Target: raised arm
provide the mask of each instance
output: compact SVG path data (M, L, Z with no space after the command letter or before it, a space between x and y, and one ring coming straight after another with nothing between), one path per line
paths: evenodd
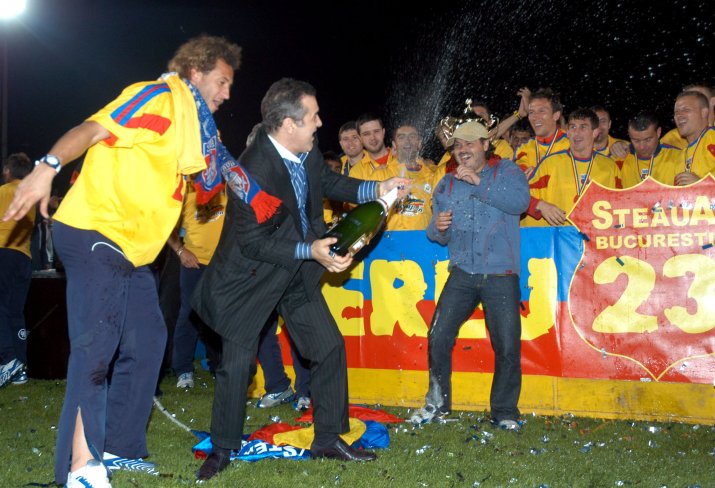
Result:
M47 209L50 196L52 179L60 172L47 164L39 163L34 169L18 186L14 198L3 217L4 222L11 219L19 220L30 210L35 203L40 202L40 212L46 218L50 217ZM52 147L48 154L57 157L62 167L81 156L87 149L110 136L109 132L97 122L87 121L75 127L63 135Z

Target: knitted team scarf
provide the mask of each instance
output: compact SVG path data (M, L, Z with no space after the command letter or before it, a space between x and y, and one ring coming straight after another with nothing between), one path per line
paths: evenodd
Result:
M188 81L184 80L191 92L196 102L201 131L202 151L207 165L206 169L197 175L195 182L197 204L201 205L205 204L224 187L224 180L229 188L243 201L253 209L259 224L272 217L282 201L262 190L260 186L250 175L241 164L232 157L224 145L220 142L216 125L210 110L197 89Z

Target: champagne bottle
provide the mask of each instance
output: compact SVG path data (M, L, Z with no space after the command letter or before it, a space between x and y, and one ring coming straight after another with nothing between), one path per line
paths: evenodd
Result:
M391 209L397 199L398 189L394 188L385 195L377 200L364 203L356 207L329 229L323 237L334 237L339 239L330 246L331 252L343 256L349 254L353 256L371 240L382 228Z

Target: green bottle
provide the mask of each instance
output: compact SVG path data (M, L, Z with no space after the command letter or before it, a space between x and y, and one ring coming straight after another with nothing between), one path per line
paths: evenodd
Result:
M328 230L322 238L334 237L339 240L330 246L331 252L343 256L349 254L353 256L362 248L380 231L386 220L390 210L397 199L398 189L394 188L385 195L377 200L364 203L356 207Z

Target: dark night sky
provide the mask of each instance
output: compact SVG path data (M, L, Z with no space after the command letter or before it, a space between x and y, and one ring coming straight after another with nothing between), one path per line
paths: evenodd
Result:
M41 157L58 137L112 99L129 83L157 78L179 44L200 32L226 36L244 48L243 67L237 72L231 98L215 116L227 147L238 156L252 125L260 120L259 101L271 83L284 75L309 81L317 88L324 126L319 132L320 148L337 150L337 128L365 111L376 111L385 117L388 130L403 118L415 121L432 141L431 128L443 116L458 111L466 97L485 97L497 114L511 113L517 106L516 90L521 86L551 86L561 92L567 113L579 105L604 104L611 109L616 135L624 135L628 115L641 108L657 109L665 128L672 127L672 102L682 85L695 81L714 82L713 36L715 11L710 0L563 2L549 1L440 1L421 8L414 3L369 0L322 2L242 1L28 0L28 8L22 18L3 28L9 51L9 152L25 151L33 158Z

